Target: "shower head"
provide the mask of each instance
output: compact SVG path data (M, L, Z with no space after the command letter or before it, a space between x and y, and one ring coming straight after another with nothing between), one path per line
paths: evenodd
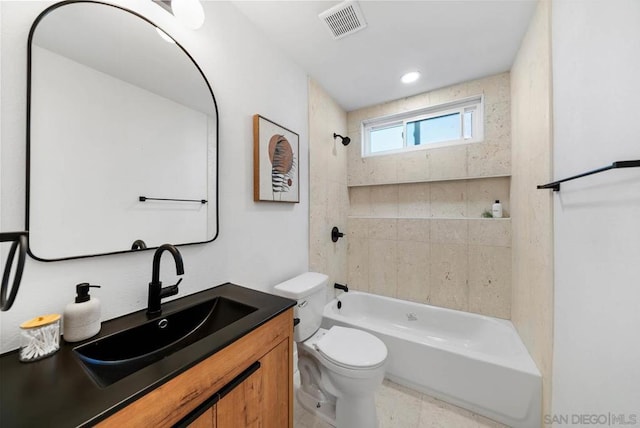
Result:
M341 138L342 142L343 145L346 146L351 142L350 137L346 136L344 137L338 134L334 133L333 135L334 139L338 137Z

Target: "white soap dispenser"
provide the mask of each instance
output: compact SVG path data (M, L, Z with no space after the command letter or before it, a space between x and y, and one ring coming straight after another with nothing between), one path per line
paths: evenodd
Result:
M495 200L495 202L492 206L492 212L493 218L502 218L503 216L503 212L502 205L499 200Z
M100 331L101 325L100 319L101 313L101 308L100 301L96 298L92 298L89 294L89 288L100 288L100 286L94 285L89 285L89 283L76 284L76 297L74 303L69 303L65 308L63 318L63 337L66 342L76 342L84 340L96 335Z

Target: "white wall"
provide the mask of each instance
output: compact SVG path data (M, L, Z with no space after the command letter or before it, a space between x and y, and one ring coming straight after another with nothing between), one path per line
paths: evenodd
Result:
M220 233L218 239L212 243L181 248L185 263L185 273L179 297L228 281L259 289L267 289L273 284L308 269L308 185L307 78L304 72L268 43L231 4L224 2L205 2L207 19L203 28L197 31L181 29L167 12L150 2L117 0L160 25L186 48L200 65L211 84L219 107L220 131L219 167ZM61 262L45 263L28 260L19 294L12 309L0 315L0 352L18 347L18 325L29 318L46 313L61 312L74 297L74 284L84 281L102 285L102 289L93 292L103 303L103 321L145 307L151 272L152 251ZM1 50L2 62L0 111L2 118L1 143L2 158L1 179L2 191L0 231L24 230L26 70L26 45L28 32L33 19L50 3L1 1ZM300 134L300 204L253 203L252 117L256 112L295 131ZM168 284L176 279L168 257L163 263L163 281Z
M640 423L640 342L638 334L640 327L640 168L610 171L561 185L561 191L554 196L555 278L553 414L568 415L571 422L576 414L634 414ZM640 159L640 125L638 109L640 90L640 4L637 0L594 1L553 1L552 35L554 94L554 177L559 178L584 172L620 160Z
M215 218L212 233L208 236L208 212L216 210L215 195L208 196L209 183L215 190L215 174L208 180L207 155L209 143L215 148L215 120L201 112L40 47L33 47L30 165L35 173L30 182L30 250L36 257L51 259L127 250L136 239L141 239L151 248L166 243L204 242L215 237ZM139 195L162 198L209 199L209 204L194 203L139 202ZM96 124L107 124L96 130Z

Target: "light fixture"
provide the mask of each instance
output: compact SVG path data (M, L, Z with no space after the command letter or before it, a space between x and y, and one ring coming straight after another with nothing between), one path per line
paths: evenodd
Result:
M172 0L171 5L172 11L175 17L188 28L195 30L199 28L203 25L205 17L203 8L199 0Z
M194 30L199 28L203 25L205 17L203 7L199 0L152 0L157 4L174 15L179 22L186 27Z
M420 72L416 71L412 71L405 74L401 77L401 81L406 84L412 83L418 80L420 76Z
M341 138L342 141L341 141L344 146L346 146L351 142L350 137L344 136L344 137L336 133L334 133L333 136L334 139L339 138L337 137Z

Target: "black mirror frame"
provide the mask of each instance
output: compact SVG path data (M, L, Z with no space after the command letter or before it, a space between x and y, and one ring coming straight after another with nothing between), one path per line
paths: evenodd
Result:
M25 222L25 231L29 231L30 196L31 144L31 91L32 69L32 47L33 37L38 24L44 17L56 9L69 4L84 3L102 5L115 8L131 14L166 33L163 29L147 18L138 13L123 7L95 0L66 0L48 7L37 16L30 28L27 44L27 89L26 142L26 177ZM215 210L216 234L209 240L189 243L175 244L180 247L207 243L214 241L219 235L220 230L219 219L219 124L219 113L216 100L210 84L203 71L191 55L179 42L174 40L176 44L192 62L204 80L212 98L216 114L215 147L216 151L215 170L216 186L215 184L216 206ZM31 251L31 247L27 245L27 254L33 259L44 262L50 262L94 257L135 252L139 252L158 249L156 247L151 247L134 250L132 249L102 253L50 259L44 259L37 256Z

